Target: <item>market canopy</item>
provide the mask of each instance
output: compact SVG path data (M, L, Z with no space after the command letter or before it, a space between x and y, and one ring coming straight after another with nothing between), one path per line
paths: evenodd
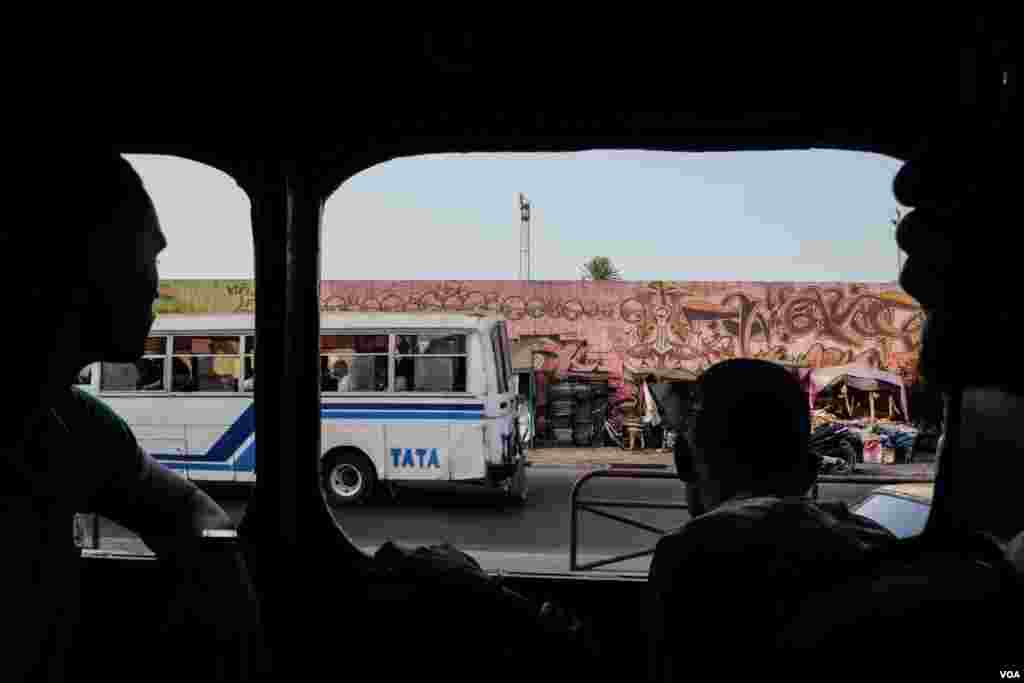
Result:
M819 368L807 371L805 379L812 403L821 392L844 382L852 389L869 392L887 391L899 394L899 404L902 414L909 418L905 386L900 375L857 364L847 364L847 365Z

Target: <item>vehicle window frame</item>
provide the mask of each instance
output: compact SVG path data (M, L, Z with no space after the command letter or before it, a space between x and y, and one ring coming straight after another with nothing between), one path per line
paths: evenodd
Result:
M397 386L397 364L400 359L405 358L415 359L420 358L432 359L455 358L460 358L464 359L463 370L463 391L426 391L406 390L393 392L411 397L434 396L462 396L471 395L471 361L473 354L471 350L473 330L469 329L449 328L395 328L392 332L392 348L394 352L389 363L395 382L392 386ZM407 353L401 354L397 353L399 337L416 336L448 337L457 335L463 338L463 353Z
M168 381L168 393L179 395L193 395L216 396L244 394L252 394L242 390L242 377L244 373L244 347L246 333L241 331L220 331L212 332L191 330L187 332L179 332L169 335L169 369L165 370L170 379ZM234 358L237 362L234 374L235 390L176 390L173 385L173 364L175 358ZM178 353L174 342L179 338L233 338L237 344L237 353ZM194 376L192 381L197 381Z
M321 363L327 358L325 369L328 374L332 363L331 358L344 360L349 365L349 376L352 377L353 365L353 360L359 358L377 358L384 357L390 366L390 350L392 341L389 333L376 330L332 330L321 330L319 341L319 356ZM387 337L385 352L359 353L354 352L350 353L338 350L324 350L324 337L358 337ZM378 395L391 392L392 385L390 367L387 374L387 384L383 390L354 389L347 391L343 391L336 389L325 389L321 378L321 394L332 396L343 396L353 394Z
M107 369L112 365L132 365L128 363L114 363L107 361L101 361L89 366L94 367L93 382L86 384L77 384L74 386L81 386L93 387L102 395L147 395L166 394L169 390L169 352L171 335L165 333L147 334L147 343L153 339L162 339L163 354L151 353L144 353L139 360L161 360L163 364L161 379L163 386L159 389L144 390L137 387L133 389L112 389L104 387L104 379L107 374Z

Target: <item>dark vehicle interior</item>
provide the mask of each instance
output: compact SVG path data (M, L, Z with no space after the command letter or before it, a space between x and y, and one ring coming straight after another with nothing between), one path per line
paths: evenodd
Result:
M117 117L124 127L110 130L117 153L175 155L208 164L230 174L251 198L256 284L261 297L255 320L262 353L256 412L259 478L238 535L262 604L274 680L311 674L396 680L405 675L444 679L589 677L604 680L638 680L647 669L647 582L629 577L590 578L575 574L503 574L503 584L538 601L554 600L590 620L603 652L598 665L573 652L560 662L512 658L502 648L527 637L498 613L480 623L478 613L446 608L443 601L380 574L328 513L319 483L321 369L318 354L321 219L325 200L345 180L378 163L404 156L434 153L572 151L598 148L679 151L772 150L822 148L868 151L906 160L924 144L940 147L1001 125L1008 139L1019 124L1010 111L1018 77L1005 23L960 17L945 24L893 23L887 18L818 24L778 20L728 28L714 46L690 44L680 34L660 41L645 33L598 40L565 35L528 39L511 32L352 39L332 49L329 59L268 71L236 102L198 69L188 103L228 114L253 134L227 133L174 108ZM123 633L147 667L170 653L188 661L198 681L218 678L216 637L200 633L181 643L161 642L154 656L150 640L164 609L158 561L107 557L96 553L82 558L85 634ZM338 104L320 98L321 84L346 62L359 63L368 50L391 58L343 87ZM939 468L936 498L925 534L945 534L943 500L952 485L952 450L947 448ZM899 614L863 609L850 625L874 635L899 633ZM805 638L811 654L836 656L837 642L823 630L797 624L792 638ZM790 678L815 673L808 660L793 661ZM932 629L950 628L958 616L946 611ZM989 595L979 588L979 597L962 590L962 606ZM86 639L81 646L85 657L103 645ZM583 97L566 92L571 82ZM848 590L874 590L867 583ZM111 602L110 595L136 596Z

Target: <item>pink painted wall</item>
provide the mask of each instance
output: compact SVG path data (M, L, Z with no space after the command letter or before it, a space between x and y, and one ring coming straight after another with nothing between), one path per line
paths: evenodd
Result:
M600 370L620 379L625 369L678 368L698 373L718 360L735 357L775 358L814 368L856 362L915 376L923 311L894 283L633 282L531 281L324 281L321 286L321 308L325 311L361 310L410 311L426 310L475 311L504 315L510 322L510 330L518 348L542 352L534 355L535 364L553 371ZM252 280L167 280L162 282L158 312L180 313L253 312L258 298Z
M323 310L437 310L494 312L505 316L517 341L558 355L537 360L547 368L562 371L588 369L607 370L614 378L622 375L623 369L682 368L696 372L721 359L733 357L763 357L820 367L858 361L874 366L915 373L922 309L894 284L861 283L653 282L515 281L325 281L320 289Z

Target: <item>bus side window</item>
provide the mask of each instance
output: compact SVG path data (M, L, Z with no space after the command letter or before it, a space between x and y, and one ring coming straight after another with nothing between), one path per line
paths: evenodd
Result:
M397 356L395 359L395 369L396 391L414 391L414 374L413 359L408 356L413 353L413 348L409 337L405 335L398 335L396 347Z
M183 358L175 357L172 364L173 371L172 380L173 391L180 392L187 392L195 390L195 385L190 367Z
M118 363L104 362L102 365L100 390L105 391L135 391L141 374L135 363Z
M75 385L85 385L87 386L92 384L92 363L83 368L79 373L76 379Z
M139 375L135 389L141 391L162 391L166 390L164 382L167 341L167 337L161 336L151 336L146 339L144 356L137 364Z
M159 391L164 389L164 358L143 358L138 362L139 377L136 389L142 391Z
M249 392L254 391L255 387L255 350L256 344L254 335L247 335L244 339L243 374L242 391Z
M175 336L173 342L176 361L180 361L188 370L188 376L186 380L182 367L175 363L173 372L176 391L237 392L239 388L238 377L242 368L240 337L224 335L191 335L189 336Z
M330 334L321 336L321 390L332 392L383 392L388 390L388 350L389 338L387 334L354 334L338 335Z
M508 382L508 378L506 374L506 365L504 357L505 349L502 334L502 328L496 324L492 329L490 336L492 347L492 352L497 382L497 392L503 395L509 391Z
M417 391L441 393L464 393L467 388L467 338L465 334L455 334L432 332L425 332L413 335L400 335L397 343L396 376L406 377L407 391Z

